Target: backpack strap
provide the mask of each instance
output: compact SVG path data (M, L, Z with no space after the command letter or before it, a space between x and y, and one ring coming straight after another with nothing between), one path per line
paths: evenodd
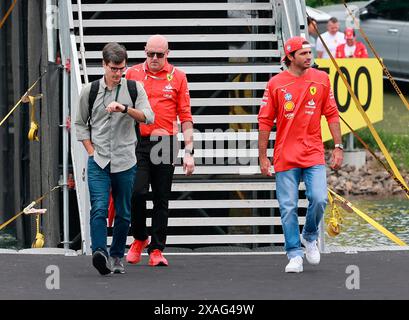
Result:
M128 78L127 83L128 91L130 95L133 105L134 108L135 106L136 100L138 95L137 90L137 88L136 81L130 80Z
M128 91L130 95L133 105L134 108L138 94L136 81L127 79L127 83ZM140 134L139 123L135 121L135 128L138 141L140 141L141 134L140 136Z
M91 122L92 112L93 106L97 96L99 89L100 80L96 80L91 83L91 87L88 102L88 108L89 112L88 121L88 125L90 133L91 135Z

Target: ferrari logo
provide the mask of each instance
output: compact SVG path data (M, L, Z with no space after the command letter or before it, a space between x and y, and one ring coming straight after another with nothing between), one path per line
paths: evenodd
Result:
M173 79L173 74L167 74L167 80L170 81Z
M317 88L313 86L312 86L309 88L310 90L311 95L315 95L317 91Z

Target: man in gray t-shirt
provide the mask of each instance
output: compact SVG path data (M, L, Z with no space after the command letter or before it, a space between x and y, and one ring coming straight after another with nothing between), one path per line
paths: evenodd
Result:
M123 259L130 222L131 197L136 169L136 162L135 149L137 141L135 122L153 123L154 116L145 91L140 83L136 83L136 89L137 97L134 106L131 96L127 80L121 77L126 69L127 53L124 47L116 43L108 43L102 51L103 59L104 76L99 80L98 89L94 102L89 107L92 84L86 85L81 92L80 101L75 123L77 139L82 142L89 156L87 169L91 208L90 217L91 239L93 256L92 261L95 268L103 275L111 273L124 273ZM110 190L114 199L116 215L114 223L112 244L108 255L107 249L107 219Z

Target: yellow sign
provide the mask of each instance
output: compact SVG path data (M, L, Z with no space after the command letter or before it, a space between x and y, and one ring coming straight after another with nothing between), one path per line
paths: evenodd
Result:
M380 122L383 118L383 84L382 69L377 59L370 59L348 58L350 59L337 59L337 62L366 113L372 123ZM341 115L350 126L355 130L366 127L366 123L359 112L344 83L332 63L330 59L316 59L316 63L318 64L320 69L328 73L336 102ZM322 117L321 123L323 142L332 139L325 117ZM342 133L343 135L351 131L340 120Z

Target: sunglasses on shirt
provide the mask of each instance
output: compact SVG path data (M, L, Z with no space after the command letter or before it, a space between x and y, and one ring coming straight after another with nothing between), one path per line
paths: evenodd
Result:
M156 54L157 58L162 58L166 55L165 54L164 52L146 52L146 53L149 58L153 58Z

